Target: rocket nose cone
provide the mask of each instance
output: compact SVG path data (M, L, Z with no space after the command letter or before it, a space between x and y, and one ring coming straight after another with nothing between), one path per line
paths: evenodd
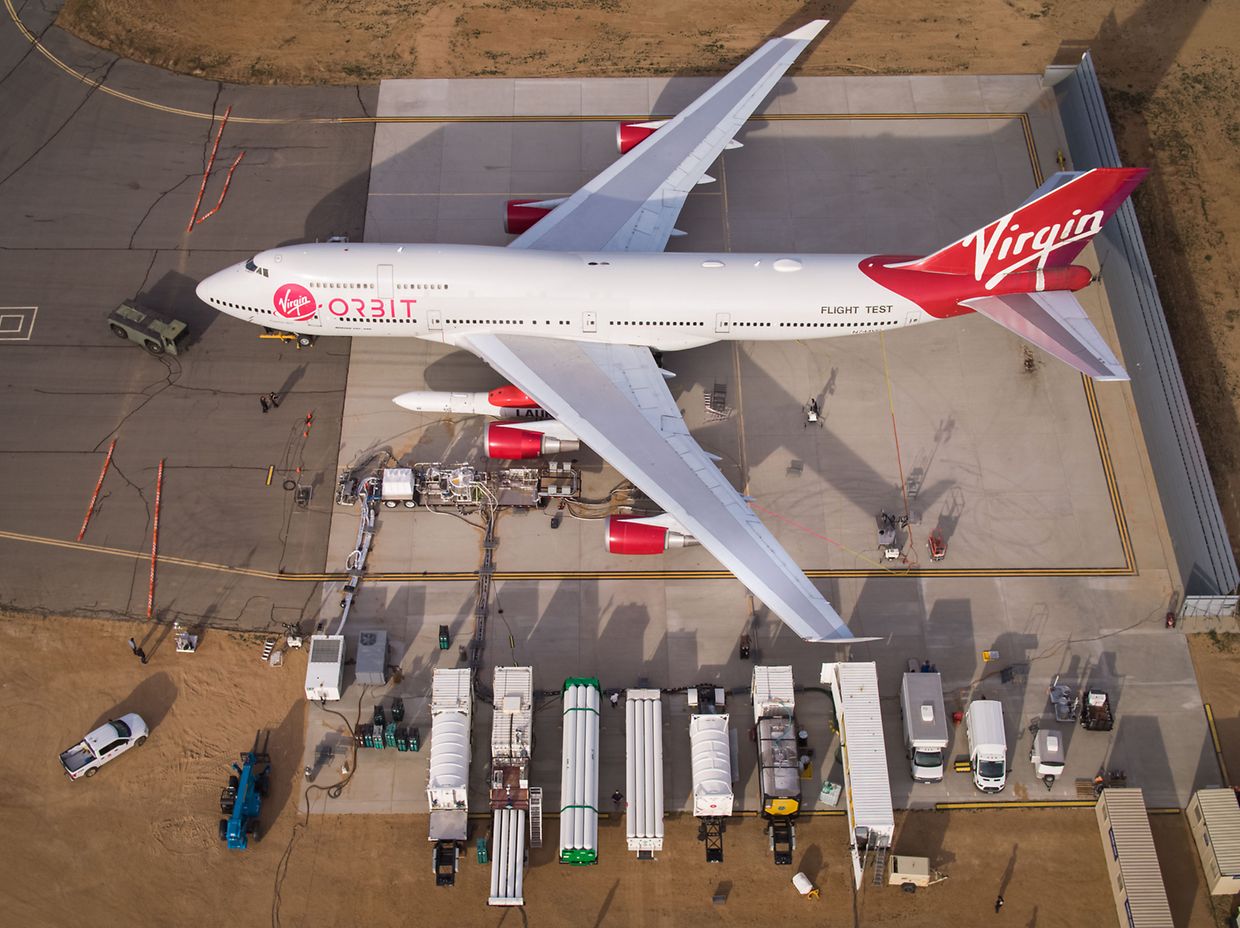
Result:
M424 395L421 391L412 391L396 396L391 400L395 404L410 411L421 411L421 401Z

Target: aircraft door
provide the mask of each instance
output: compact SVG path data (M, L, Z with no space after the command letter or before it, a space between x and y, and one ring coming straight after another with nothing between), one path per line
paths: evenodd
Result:
M437 310L429 310L427 313L427 321L428 333L432 336L436 336L442 339L443 333L443 326L442 322L441 311Z
M922 314L919 312L910 312L906 314L905 325L909 326L917 324L922 321Z
M582 315L582 329L583 333L595 333L597 330L597 313L593 311L585 311Z
M376 291L376 295L379 299L386 300L394 299L393 269L393 265L378 265L377 270Z
M726 334L730 332L730 313L717 313L715 321L715 330L716 334Z

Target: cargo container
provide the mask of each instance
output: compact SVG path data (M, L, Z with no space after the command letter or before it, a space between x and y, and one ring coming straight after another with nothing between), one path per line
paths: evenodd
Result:
M894 834L894 816L882 725L876 666L873 662L823 663L821 681L831 687L839 735L855 886L859 889L868 857L874 858L873 885L882 885L885 876L887 857Z
M1102 838L1102 848L1115 901L1118 923L1133 928L1173 928L1173 922L1142 791L1135 788L1107 788L1102 791L1094 810Z

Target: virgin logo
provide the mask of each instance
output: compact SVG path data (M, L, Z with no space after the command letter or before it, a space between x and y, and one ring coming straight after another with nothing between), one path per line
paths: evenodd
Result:
M311 292L306 288L298 284L286 284L277 289L274 296L274 308L279 315L294 321L301 321L309 319L314 316L317 309L317 304Z
M1055 223L1032 230L1022 230L1020 224L1010 222L1015 214L1008 214L996 222L967 236L962 242L965 247L974 246L974 278L981 283L985 277L985 289L991 290L1006 276L1029 265L1040 271L1046 267L1049 258L1056 250L1092 237L1101 230L1105 214L1101 210L1083 214L1079 208L1061 223Z

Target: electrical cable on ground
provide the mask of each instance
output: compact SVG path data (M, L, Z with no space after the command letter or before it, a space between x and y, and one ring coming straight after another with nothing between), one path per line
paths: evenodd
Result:
M310 819L310 793L315 790L325 792L329 798L335 799L340 797L356 772L357 766L357 750L356 727L360 722L363 701L370 686L363 686L358 702L357 715L352 725L343 714L336 710L327 708L325 701L320 700L320 708L324 711L337 716L343 721L350 738L351 752L348 773L331 786L307 785L303 793L303 801L305 805L305 820L295 823L287 845L276 867L271 915L273 928L280 928L280 913L282 885L287 875L292 853L297 839L302 831L308 827Z

